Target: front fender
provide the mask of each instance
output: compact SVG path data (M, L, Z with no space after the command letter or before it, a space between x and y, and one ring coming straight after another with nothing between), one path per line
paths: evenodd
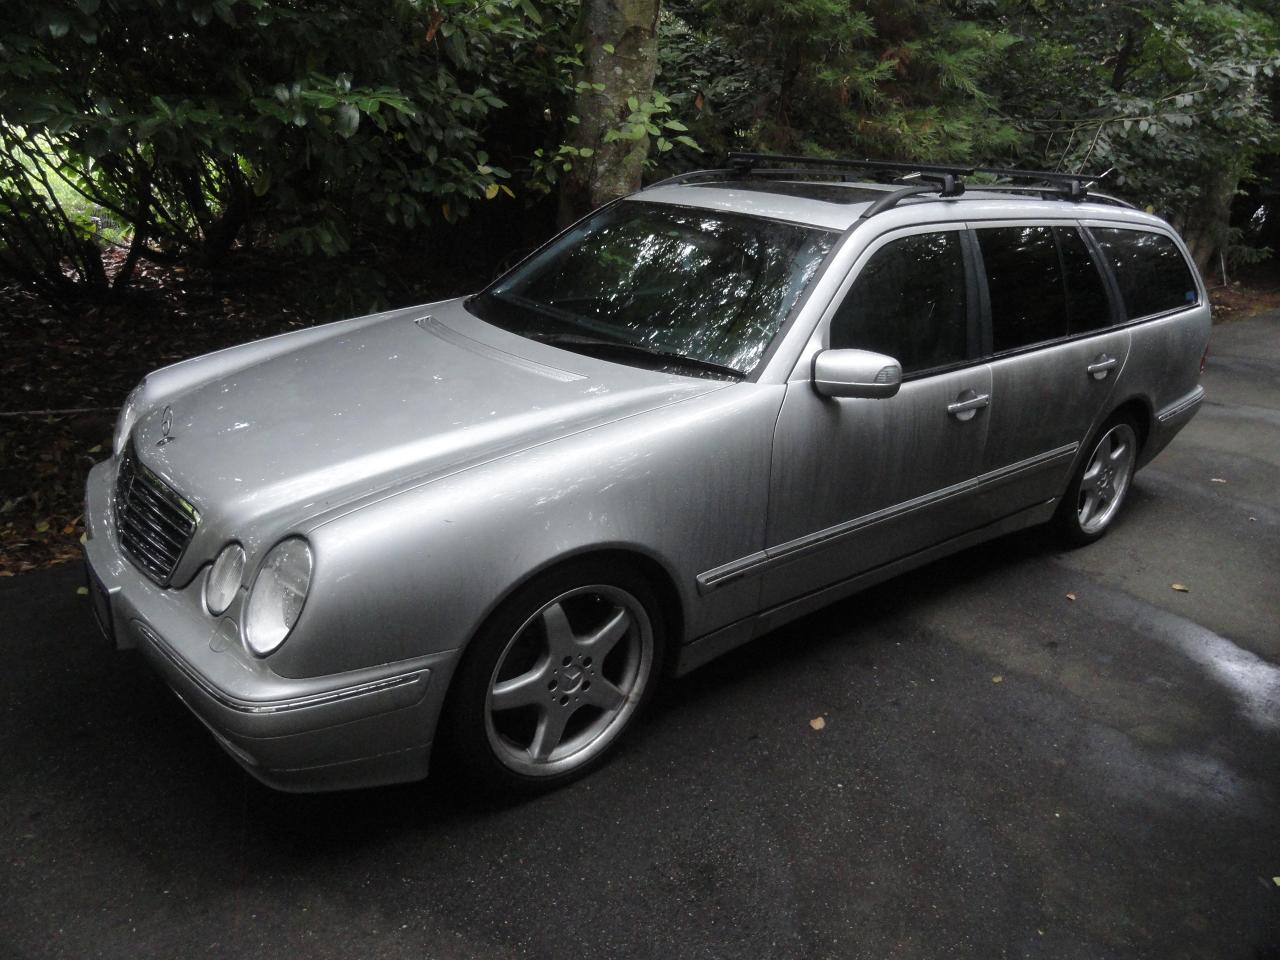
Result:
M755 611L758 582L732 583L703 598L696 590L696 575L763 547L772 430L784 390L781 385L739 384L725 389L528 449L316 520L306 532L316 557L312 588L296 632L271 659L273 668L285 676L307 676L408 659L464 646L498 603L530 576L563 559L598 549L633 550L661 565L679 593L688 640Z

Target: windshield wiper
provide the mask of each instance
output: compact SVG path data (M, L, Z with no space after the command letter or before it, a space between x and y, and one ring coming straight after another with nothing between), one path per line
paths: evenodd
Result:
M629 342L578 334L537 332L525 334L541 342L583 352L611 353L644 358L674 366L681 366L718 374L741 380L747 377L745 373L735 368L709 360L658 350Z

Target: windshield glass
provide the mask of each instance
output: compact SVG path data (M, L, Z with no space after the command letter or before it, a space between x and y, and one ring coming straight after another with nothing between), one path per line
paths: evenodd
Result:
M623 362L642 362L650 354L650 365L678 367L684 358L691 372L746 376L756 367L839 235L828 231L729 213L625 200L605 208L558 239L470 302L470 309L481 318L516 333Z

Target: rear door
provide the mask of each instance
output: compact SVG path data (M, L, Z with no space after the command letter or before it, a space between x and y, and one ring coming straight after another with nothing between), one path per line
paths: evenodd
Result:
M1119 308L1102 272L1098 254L1078 225L1058 223L971 224L977 242L985 344L992 374L992 402L983 470L989 479L983 499L984 508L1013 512L1062 495L1078 449L1105 411L1130 348L1130 332L1115 328Z
M991 373L980 359L972 252L962 224L907 230L876 240L860 258L791 378L775 430L763 597L766 607L845 579L940 542L983 522L968 506L973 498L972 480L981 470L991 384ZM885 399L828 398L816 394L809 379L813 352L823 347L866 349L894 356L904 369L904 382L896 396Z

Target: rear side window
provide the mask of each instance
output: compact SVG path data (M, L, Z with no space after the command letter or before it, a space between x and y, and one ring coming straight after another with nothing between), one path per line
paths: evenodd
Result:
M993 348L997 353L1067 335L1067 303L1061 263L1053 228L1044 226L984 228L976 231L983 262L990 302Z
M1111 305L1102 276L1083 238L1075 227L1054 228L1059 242L1067 290L1067 304L1069 333L1075 334L1097 330L1110 326L1112 322Z
M1198 289L1192 273L1184 257L1172 239L1165 234L1119 228L1091 228L1092 233L1102 247L1115 273L1128 319L1134 319L1191 305L1198 301Z
M831 348L859 348L892 356L899 361L905 374L966 360L968 335L965 264L958 231L948 231L915 235L891 241L875 253L861 271L831 322Z

